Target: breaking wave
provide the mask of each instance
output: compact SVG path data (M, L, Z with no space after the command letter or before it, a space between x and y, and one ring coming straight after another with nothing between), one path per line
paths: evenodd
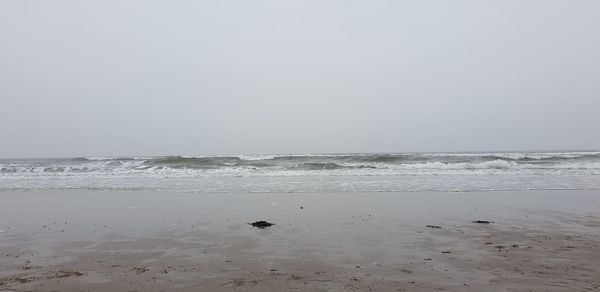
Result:
M476 189L484 187L500 187L515 184L524 189L551 186L555 188L600 188L600 152L582 152L443 153L419 153L341 154L282 154L254 155L197 156L123 157L89 157L50 159L0 159L0 190L72 188L117 189L129 188L138 189L185 189L222 191L231 189L240 192L256 189L260 191L287 190L351 190L402 190L414 188L452 190L467 186ZM256 183L251 185L229 180L236 178L258 179ZM544 183L534 183L530 177L544 177ZM405 182L409 177L416 177L414 186ZM488 183L501 177L505 179L504 183ZM300 179L307 181L299 184Z
M109 175L129 173L141 174L164 173L170 171L176 173L179 169L187 174L208 175L217 173L223 175L229 172L236 175L244 174L273 175L287 174L294 172L299 175L328 171L332 174L336 173L358 175L420 174L426 172L433 174L466 173L480 174L482 170L500 172L523 172L530 171L554 173L567 170L577 170L584 174L600 174L600 152L568 152L562 153L554 152L552 153L456 153L392 154L315 154L293 155L241 155L219 156L176 156L154 157L98 157L63 159L46 159L0 160L0 171L3 175L18 174L66 174L93 173L97 175Z

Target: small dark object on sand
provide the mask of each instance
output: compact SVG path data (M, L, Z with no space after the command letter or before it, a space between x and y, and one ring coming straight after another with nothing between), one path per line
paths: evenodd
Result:
M300 209L304 209L303 205L302 207L301 205Z
M472 223L483 224L488 224L493 223L493 222L485 220L476 220L471 222L474 222Z
M61 278L73 276L80 276L84 275L83 273L76 271L59 271L53 276L56 278Z
M443 228L441 226L433 225L426 225L426 227L437 229Z
M136 274L139 274L144 273L149 271L150 270L146 267L142 266L138 267L134 267L133 270Z
M263 221L256 221L249 224L252 225L254 227L261 229L263 229L267 227L270 227L275 224L262 220Z

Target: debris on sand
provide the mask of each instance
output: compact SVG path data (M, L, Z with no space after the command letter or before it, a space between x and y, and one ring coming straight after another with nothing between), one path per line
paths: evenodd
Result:
M426 227L436 229L441 229L442 227L441 226L433 225L426 225Z
M489 224L493 223L493 222L485 220L474 220L476 221L472 221L472 223L483 224Z
M25 283L33 281L37 279L36 277L22 277L20 278L16 278L16 282L17 281L21 283Z
M144 266L139 266L141 267L134 267L133 270L136 274L139 274L144 273L149 271L149 269L148 268Z
M76 271L65 270L61 270L53 274L47 274L43 276L38 276L40 277L35 276L19 277L14 279L15 282L26 283L31 282L37 280L50 279L57 278L55 279L76 276L82 276L85 274L84 273ZM0 281L0 286L3 285L2 281L1 283ZM0 290L1 291L6 291L4 290Z
M83 276L84 274L80 272L76 271L59 271L53 276L56 278L61 278L73 276Z
M261 229L263 229L267 227L270 227L276 224L268 222L263 220L262 220L260 221L256 221L252 223L248 223L254 227Z

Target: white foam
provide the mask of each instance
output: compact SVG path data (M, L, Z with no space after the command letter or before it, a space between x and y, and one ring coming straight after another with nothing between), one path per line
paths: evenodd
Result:
M463 190L478 189L506 189L508 183L517 185L523 188L566 187L575 189L590 188L600 185L600 157L593 157L600 152L545 152L541 153L457 153L415 154L407 159L399 159L386 162L370 162L366 159L345 159L352 156L378 156L378 154L326 154L308 155L304 154L288 155L278 154L258 155L254 154L234 155L248 162L213 168L184 168L167 164L152 164L152 160L140 159L133 160L98 157L89 161L75 160L0 160L0 190L29 189L76 189L80 188L101 189L125 189L180 190L197 189L202 182L202 190L223 191L234 189L245 193L245 188L268 191L275 190L313 190L336 184L345 177L354 178L337 185L338 190L383 190L398 189L405 190L438 188L448 190L455 188ZM310 170L298 167L303 161L339 164L342 168ZM301 157L297 159L252 164L252 161L270 160L289 156ZM418 177L422 184L402 186L402 181L410 177ZM487 183L483 185L481 181L493 180L500 177L510 177L505 184ZM534 184L525 178L533 177L545 177L544 184ZM260 181L260 186L250 186L239 183L248 180ZM392 177L398 180L389 182L392 188L380 184ZM367 179L369 184L354 182ZM516 161L526 157L533 160ZM499 158L490 161L490 155ZM425 160L411 159L420 156ZM205 156L185 156L190 157L209 157ZM553 159L557 157L568 159Z
M111 160L114 158L106 157L85 157L86 160L93 161L98 161Z
M235 157L237 157L242 160L252 161L269 160L274 159L281 156L275 155L235 155Z
M428 157L479 157L492 156L500 158L513 159L532 159L537 160L555 158L561 159L578 158L586 156L596 155L600 155L600 152L592 151L586 152L498 152L476 153L425 153L420 155Z

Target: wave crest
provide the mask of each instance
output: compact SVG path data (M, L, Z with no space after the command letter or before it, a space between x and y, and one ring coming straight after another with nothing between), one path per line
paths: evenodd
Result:
M96 157L65 159L44 159L0 160L0 177L20 174L25 175L70 175L87 174L99 176L118 175L152 175L169 173L173 175L219 175L231 173L243 175L321 175L325 174L376 175L445 174L454 173L469 174L492 173L518 173L531 172L553 174L569 171L584 174L600 174L600 152L570 152L566 153L449 153L405 154L317 154L289 155L241 155L219 156L173 156L151 157L120 157L116 158Z

